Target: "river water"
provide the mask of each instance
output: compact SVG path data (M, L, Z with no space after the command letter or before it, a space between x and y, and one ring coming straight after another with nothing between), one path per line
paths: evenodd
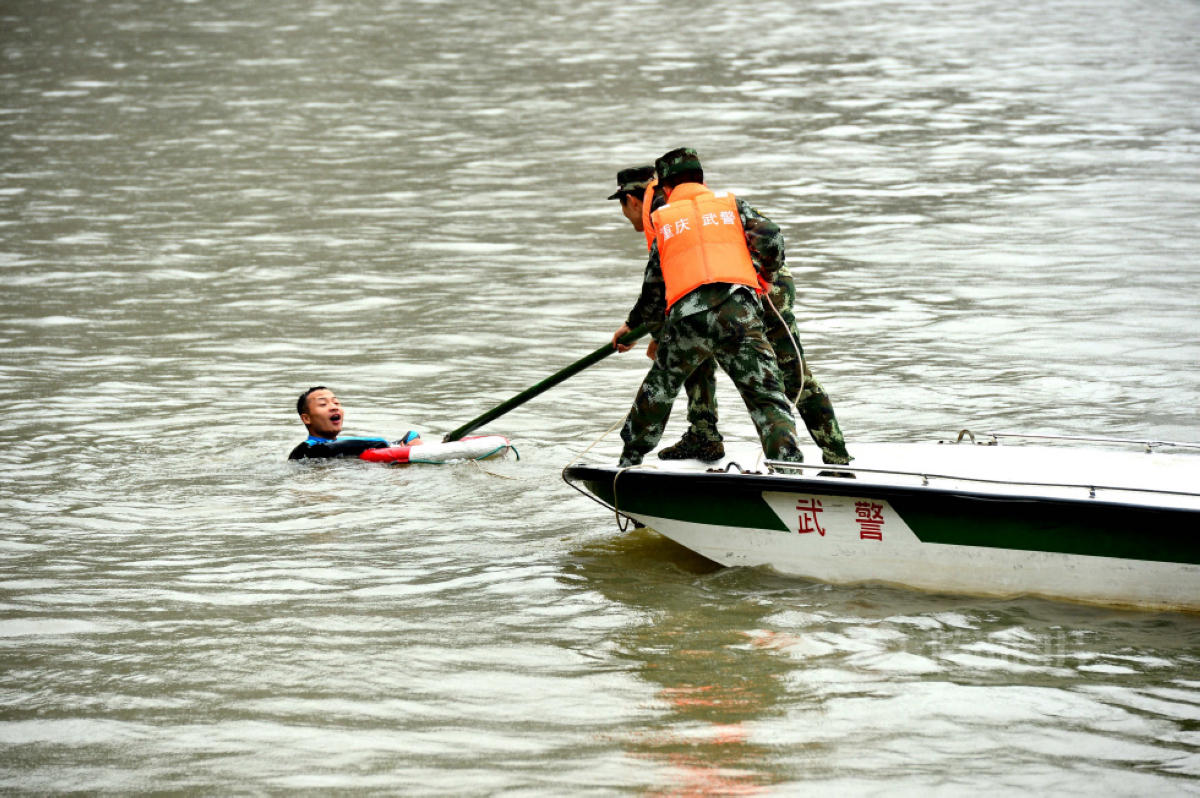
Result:
M292 466L282 458L304 435L291 407L301 389L323 383L340 393L352 430L437 437L604 343L635 299L644 257L642 243L608 200L615 172L687 143L702 153L710 184L743 195L784 228L800 292L801 332L814 370L832 396L849 441L934 440L963 428L1200 441L1200 346L1200 5L1194 0L1055 0L1024 4L938 0L764 0L760 3L330 0L7 0L0 8L0 418L0 788L5 792L357 793L431 795L1194 794L1200 790L1200 620L1195 616L825 585L758 570L718 568L648 531L628 531L559 481L560 468L580 455L616 459L615 432L648 363L636 352L609 359L487 427L515 439L523 459L475 467ZM723 382L723 429L730 440L754 440L748 418Z

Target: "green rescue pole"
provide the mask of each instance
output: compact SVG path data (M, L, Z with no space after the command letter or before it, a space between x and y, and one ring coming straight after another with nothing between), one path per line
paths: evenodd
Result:
M616 350L610 342L600 347L590 354L509 399L462 426L449 433L443 439L444 443L458 440L468 433L506 413L614 353ZM647 332L650 325L643 324L628 332L617 341L622 344L631 344Z

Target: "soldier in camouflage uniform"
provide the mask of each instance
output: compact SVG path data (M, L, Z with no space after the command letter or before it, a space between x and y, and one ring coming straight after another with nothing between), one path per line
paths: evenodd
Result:
M770 273L767 264L777 263L778 267L770 286L769 299L775 310L765 309L763 320L765 331L777 359L787 398L795 404L812 438L821 450L825 463L847 464L853 459L848 452L828 394L812 375L803 357L794 315L795 283L785 261L783 237L779 227L738 198L737 205L753 261L759 272ZM659 452L661 459L695 458L711 462L724 457L723 439L717 429L716 362L707 359L683 383L688 399L688 429L678 443ZM621 199L623 213L640 232L643 228L641 209L645 186L650 182L649 167L638 167L618 172L618 191L609 199ZM666 200L658 188L653 201L655 210Z
M614 345L623 352L631 347L617 344L617 340L638 324L664 319L653 364L642 384L621 433L624 446L620 460L621 467L636 465L660 440L673 403L686 378L706 361L715 360L734 382L748 408L768 459L802 462L789 402L783 392L783 379L763 328L761 303L751 288L736 283L712 282L700 285L668 306L665 282L656 244L651 247L641 293L623 326L613 335ZM656 171L663 189L704 181L697 153L688 147L669 152L656 162ZM754 219L748 225L743 222L747 247L753 254L760 232ZM779 266L776 259L754 262L769 280Z
M709 463L724 458L723 439L717 429L716 361L710 358L697 367L684 381L683 389L687 399L688 430L681 441L674 446L660 451L659 458L680 459L695 457ZM650 165L621 169L617 174L617 191L607 198L620 200L622 212L637 232L644 232L643 205L646 187L655 180L655 168ZM651 361L656 357L663 316L651 321L649 330L652 340L646 351ZM652 205L656 209L666 202L662 188L655 185ZM672 449L680 453L673 456Z

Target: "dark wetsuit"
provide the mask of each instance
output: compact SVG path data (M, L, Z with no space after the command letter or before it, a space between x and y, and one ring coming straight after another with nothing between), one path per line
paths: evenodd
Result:
M407 444L420 436L417 432L410 430L400 440L393 442L381 437L371 436L351 436L335 439L326 439L311 434L304 442L295 447L289 455L288 460L321 459L347 457L357 457L367 450Z

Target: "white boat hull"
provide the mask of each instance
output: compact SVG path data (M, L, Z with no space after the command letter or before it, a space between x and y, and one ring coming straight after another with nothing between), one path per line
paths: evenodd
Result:
M1037 595L1085 602L1200 611L1200 494L1200 457L1056 448L918 444L884 444L856 447L853 478L832 474L816 465L794 473L713 473L699 463L666 464L621 471L612 467L570 466L565 473L628 517L721 564L729 566L766 566L781 572L841 584L876 582L929 590L991 596ZM766 471L760 455L758 463L740 452L747 467Z

